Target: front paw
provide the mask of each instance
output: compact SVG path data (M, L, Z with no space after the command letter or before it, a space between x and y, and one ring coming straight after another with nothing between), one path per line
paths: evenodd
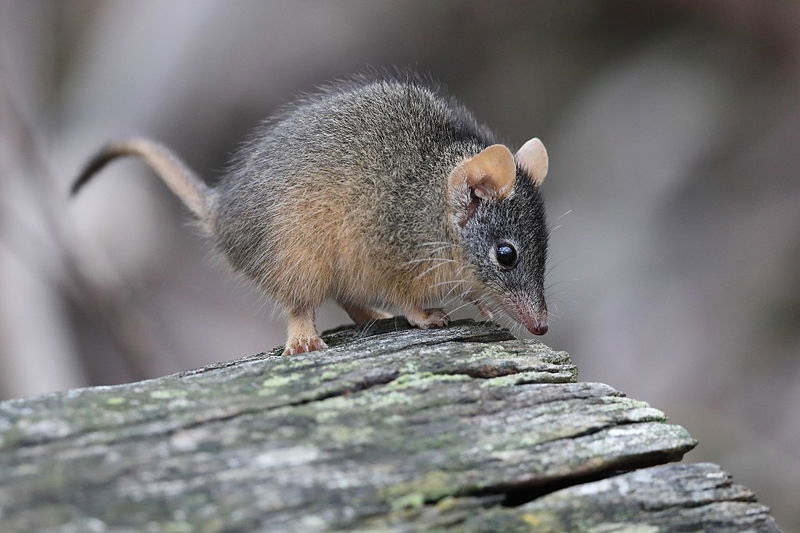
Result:
M423 329L427 329L433 327L446 327L449 323L449 318L443 309L439 308L432 309L423 309L415 310L406 313L406 319L411 325Z
M480 312L481 316L487 320L493 320L494 316L492 311L486 306L482 303L478 301L474 301L476 302L472 302L477 308Z
M301 337L288 338L283 355L292 355L324 349L328 347L324 341L319 336L308 337L305 336Z

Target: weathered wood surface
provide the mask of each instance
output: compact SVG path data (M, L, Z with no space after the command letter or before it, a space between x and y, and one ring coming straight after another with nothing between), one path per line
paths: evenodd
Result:
M177 375L121 386L93 388L0 404L0 531L211 531L424 530L453 528L466 531L620 531L632 524L653 528L634 531L707 530L777 531L773 520L747 489L731 484L726 474L713 465L671 465L619 475L623 472L680 459L696 443L682 427L667 423L663 413L599 383L576 383L576 371L567 354L533 341L520 341L492 324L460 321L445 329L420 331L398 319L379 322L367 330L343 328L326 335L329 351L281 358L280 350Z
M461 527L468 531L535 531L551 533L580 531L591 532L724 531L774 532L778 530L766 507L756 502L755 495L747 488L732 483L731 477L717 465L706 463L693 464L672 464L652 467L560 490L523 505L511 508L493 508L484 513L467 517Z

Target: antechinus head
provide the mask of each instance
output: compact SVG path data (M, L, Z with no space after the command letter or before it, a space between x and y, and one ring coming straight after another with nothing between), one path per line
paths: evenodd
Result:
M548 230L540 187L547 173L547 154L542 142L535 138L528 141L514 156L504 145L492 145L475 156L460 163L449 176L448 193L451 221L456 232L460 235L465 259L479 282L478 295L489 308L498 307L534 334L541 335L548 330L547 311L544 293L544 278L548 244Z

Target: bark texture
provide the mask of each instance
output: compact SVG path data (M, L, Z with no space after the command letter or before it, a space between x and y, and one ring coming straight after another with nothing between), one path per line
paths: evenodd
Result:
M672 465L643 468L678 460L696 444L683 427L667 423L664 414L603 384L576 382L576 369L567 355L534 341L517 340L494 324L460 321L442 330L413 330L401 319L389 319L365 328L346 327L326 333L327 351L281 358L281 349L185 373L120 386L92 388L0 404L0 531L271 531L460 529L466 531L649 531L739 530L778 531L766 509L716 465Z

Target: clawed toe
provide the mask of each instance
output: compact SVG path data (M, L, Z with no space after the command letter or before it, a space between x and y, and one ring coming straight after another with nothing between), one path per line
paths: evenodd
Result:
M422 329L427 329L433 327L446 327L449 323L449 318L443 309L437 308L432 309L423 309L411 312L406 314L406 318L411 325L418 327Z
M316 337L303 337L291 339L288 340L282 355L294 355L324 349L328 347L326 343L318 336Z
M481 303L475 302L475 305L478 309L482 317L488 320L492 320L493 318L493 314L491 310L483 304Z

